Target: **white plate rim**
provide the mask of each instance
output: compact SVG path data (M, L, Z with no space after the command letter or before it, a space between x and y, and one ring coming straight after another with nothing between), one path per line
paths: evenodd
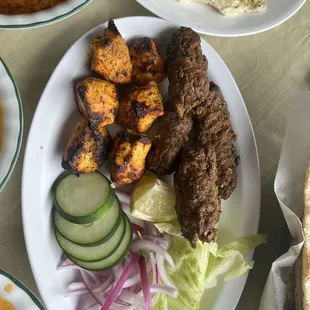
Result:
M14 154L9 165L9 168L6 174L0 182L0 192L1 192L7 183L14 169L19 156L20 150L22 145L23 137L23 132L24 122L23 111L22 102L19 91L16 84L14 79L9 69L3 59L0 56L0 63L6 71L7 75L11 82L14 88L15 93L16 101L18 105L19 117L19 131L16 143L16 147L14 153Z
M212 31L205 31L200 28L201 27L196 27L193 25L188 25L184 21L184 25L190 26L192 29L199 33L212 36L223 37L239 37L252 35L261 33L272 29L282 24L288 20L296 14L302 7L306 2L308 0L303 0L298 7L297 7L289 14L283 19L267 27L263 27L263 25L260 29L249 31L245 30L242 32L232 34L224 31L220 32ZM171 22L175 22L172 17L171 19L168 14L163 13L159 14L157 10L150 7L149 5L145 4L144 0L136 0L139 4L154 14L162 18Z
M49 9L31 14L21 15L0 15L0 23L1 23L1 17L3 17L10 20L8 24L1 24L0 25L0 29L23 29L34 28L49 25L65 19L75 14L81 10L89 4L93 0L81 0L81 2L73 7L71 2L58 4L64 6L67 12L59 14L57 8L53 7ZM26 19L24 18L29 19L26 23L22 21ZM17 18L21 20L21 22L16 22ZM39 17L43 15L46 17Z
M36 270L34 261L31 250L31 246L32 240L29 235L29 231L27 223L28 219L26 207L27 195L27 187L26 182L28 171L27 172L28 161L28 157L31 157L30 144L30 140L32 136L32 131L35 131L33 124L38 121L40 110L40 103L38 105L33 118L27 141L24 159L22 178L22 216L24 235L28 255L31 268L36 282L39 288L38 282L42 282L39 279L40 275ZM230 71L222 59L212 47L205 41L205 42L218 58L227 71L233 85L236 89L240 98L249 123L249 127L252 139L253 139L253 146L255 150L255 157L254 161L256 166L252 169L256 171L254 183L258 185L255 195L257 198L257 208L253 210L254 218L252 227L254 232L252 233L257 233L259 224L260 212L261 187L260 182L260 169L259 160L256 141L251 121L245 104L239 89ZM177 25L168 21L166 21L156 17L138 16L134 16L130 17L115 19L115 23L121 22L125 20L130 23L130 19L148 19L150 23L152 22L161 21L176 27ZM244 288L246 280L248 276L248 272L247 272L234 281L238 282L242 288L241 292L237 289L236 293L235 304L231 305L233 310L236 307ZM60 60L56 68L61 64L67 54L80 39L87 36L91 32L97 28L106 26L107 22L96 26L92 29L88 31L73 43ZM55 69L48 82L41 96L39 103L43 98L56 71ZM254 251L251 251L247 257L249 259L253 258ZM42 297L45 302L44 297L42 293Z

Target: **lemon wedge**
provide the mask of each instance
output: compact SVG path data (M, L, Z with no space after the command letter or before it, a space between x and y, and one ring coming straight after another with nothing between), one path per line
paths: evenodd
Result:
M147 171L142 178L138 181L133 190L131 198L131 213L133 216L142 220L154 222L166 222L176 218L175 205L175 194L174 190L171 186L166 183L162 181L155 175L151 172Z

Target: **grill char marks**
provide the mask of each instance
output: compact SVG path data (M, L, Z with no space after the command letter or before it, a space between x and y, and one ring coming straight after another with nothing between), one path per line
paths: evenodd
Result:
M182 151L180 164L176 172L174 180L176 195L176 209L183 236L190 241L192 247L196 247L197 240L208 243L216 241L218 231L216 227L221 213L221 202L217 192L216 182L217 178L216 153L212 147L206 148L198 144L194 145L187 145Z
M191 116L186 115L182 118L178 117L175 112L169 112L159 119L159 129L158 133L153 141L153 144L150 152L147 158L147 165L148 169L155 173L160 179L166 175L174 172L177 165L177 161L181 149L188 140L188 136L192 128L193 122Z
M171 42L168 46L166 66L168 75L169 83L168 93L169 109L175 111L180 118L189 113L198 105L207 99L209 88L208 71L207 73L208 63L206 58L202 53L199 35L190 28L181 27L177 32L173 34Z
M239 163L239 156L237 155L234 143L235 143L237 137L232 127L228 107L219 87L211 81L209 95L207 101L197 108L195 112L196 113L199 130L198 142L199 144L207 147L211 145L214 149L216 153L216 161L218 173L218 178L217 183L219 194L222 199L228 199L237 186L237 173L236 169Z

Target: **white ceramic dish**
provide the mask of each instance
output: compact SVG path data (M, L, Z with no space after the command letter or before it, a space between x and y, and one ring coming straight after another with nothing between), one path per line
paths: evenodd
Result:
M18 29L33 28L42 26L54 23L61 20L65 19L73 15L82 9L92 1L90 0L68 0L64 2L49 9L30 14L14 15L4 15L0 14L0 29Z
M273 28L284 22L296 13L307 0L267 0L267 10L262 13L257 13L234 17L225 17L208 5L196 2L185 3L181 3L176 0L136 0L147 9L157 15L165 19L178 24L190 27L196 31L205 34L216 36L232 37L249 35L262 32Z
M22 283L11 275L5 271L0 269L0 302L4 303L4 304L8 303L16 310L45 310L44 306L41 303L35 295ZM0 309L4 309L1 306L0 304ZM9 307L7 309L14 309Z
M23 132L23 115L21 98L14 80L8 68L0 56L0 104L2 105L4 118L3 147L0 157L0 191L4 188L15 166L21 148Z
M76 81L91 74L89 64L90 40L97 35L103 32L106 23L93 29L80 38L67 52L58 65L44 90L35 114L28 139L24 161L22 185L22 207L24 231L28 253L34 276L42 297L49 310L67 310L82 309L84 305L90 302L87 298L77 299L64 298L68 284L75 275L72 271L55 272L61 257L61 251L56 242L51 219L52 203L51 187L54 181L62 173L61 162L62 155L73 127L80 117L76 107L74 96L74 86ZM223 214L220 225L221 239L231 240L239 237L257 233L260 208L260 186L259 167L256 146L251 125L247 111L237 86L227 67L218 55L206 42L202 40L202 47L209 60L209 73L212 80L219 84L228 103L234 127L238 135L237 148L241 158L241 163L239 169L239 185L232 197L223 204ZM167 43L173 32L179 27L164 20L148 17L133 17L115 20L116 25L126 40L138 37L147 36L157 40L161 51L165 52ZM212 297L216 296L215 300L206 296L202 302L202 309L209 309L210 299L214 301L213 309L222 310L231 310L236 305L244 287L247 275L217 288L217 292L212 291ZM112 125L109 129L111 134L115 133L118 129L116 125ZM163 91L167 94L167 82L162 87ZM107 172L107 166L102 172Z

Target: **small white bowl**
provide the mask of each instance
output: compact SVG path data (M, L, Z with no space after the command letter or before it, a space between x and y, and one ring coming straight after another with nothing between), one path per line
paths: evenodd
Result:
M39 27L54 23L67 18L73 15L82 9L89 4L93 0L68 0L49 9L40 11L35 13L28 14L14 15L4 15L0 14L0 29L22 29Z
M19 155L20 149L22 144L23 130L23 112L21 99L15 82L8 68L0 56L0 102L3 108L4 122L3 143L3 149L0 158L0 192L4 188L14 168Z
M190 27L197 32L213 36L230 37L244 36L259 33L273 28L284 22L296 13L307 0L267 0L267 10L261 13L253 13L244 15L229 17L223 15L207 4L195 2L182 3L177 0L135 0L147 9L160 17L178 24L184 26Z

